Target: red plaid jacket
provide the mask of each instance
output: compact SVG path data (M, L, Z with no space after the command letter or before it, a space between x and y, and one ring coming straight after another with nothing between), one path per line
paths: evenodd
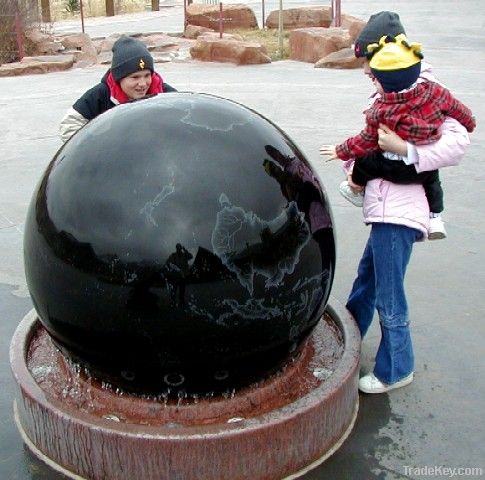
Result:
M336 151L339 158L345 160L361 157L370 151L379 150L378 143L378 128L380 123L385 124L394 131L404 140L417 145L421 145L435 142L440 136L438 129L442 124L447 116L455 119L459 122L470 132L474 130L476 123L471 110L455 98L447 89L436 83L424 81L411 90L398 93L386 93L376 100L366 112L366 126L359 134L336 146Z

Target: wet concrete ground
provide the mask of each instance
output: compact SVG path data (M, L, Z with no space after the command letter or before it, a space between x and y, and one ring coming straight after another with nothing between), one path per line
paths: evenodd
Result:
M407 1L349 0L341 3L344 12L366 18L373 12L385 9L398 11L410 37L424 44L426 59L433 64L436 76L475 112L478 126L461 166L441 170L444 189L448 239L416 245L408 271L407 286L416 356L416 380L409 387L383 395L361 395L359 415L353 432L338 452L321 466L305 475L303 479L374 479L429 478L432 467L481 468L485 477L485 422L483 418L485 391L484 359L485 329L483 318L485 307L485 254L483 246L485 204L481 200L484 189L485 125L485 16L480 0ZM18 323L31 307L25 283L22 261L22 232L25 214L35 185L60 144L57 134L57 125L65 110L104 74L102 66L45 75L0 79L0 375L0 479L61 479L25 451L13 422L12 407L14 388L8 361L9 341ZM319 145L339 141L358 131L362 124L361 112L371 86L360 70L345 71L316 69L310 64L285 61L262 66L242 67L191 62L158 65L164 79L181 90L213 93L241 102L265 115L286 131L316 166L329 193L336 224L338 247L337 271L332 294L339 302L345 302L369 229L362 222L361 211L340 197L337 188L342 176L339 163L323 164L318 155ZM141 31L160 13L116 18L116 31ZM370 370L379 339L378 327L374 325L363 345L362 371ZM93 35L109 34L106 19L90 20ZM154 28L150 30L179 31L180 6L175 5L172 20L165 20L174 30Z

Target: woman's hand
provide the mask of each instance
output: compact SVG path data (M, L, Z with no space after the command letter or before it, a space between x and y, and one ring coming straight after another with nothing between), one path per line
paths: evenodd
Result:
M403 140L392 130L387 126L383 124L380 124L378 130L378 144L381 150L393 153L404 156L407 156L407 143Z
M323 145L320 149L320 155L325 156L327 157L325 161L329 161L333 160L338 159L338 158L335 145Z

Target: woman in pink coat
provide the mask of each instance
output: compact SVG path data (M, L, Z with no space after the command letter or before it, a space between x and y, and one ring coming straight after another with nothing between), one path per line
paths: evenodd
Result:
M414 356L410 334L408 310L404 287L404 278L414 242L426 239L428 229L429 209L423 186L418 184L400 185L376 178L367 184L363 210L365 223L372 225L370 235L358 268L358 272L346 305L356 320L362 337L366 334L377 308L381 329L381 341L376 356L374 370L359 380L359 389L366 393L381 393L407 385L412 382L414 374ZM419 168L423 170L435 169L456 164L460 161L469 142L466 129L454 119L447 119L441 128L442 137L436 143L415 148ZM407 144L384 126L379 133L380 141L388 151L398 153L407 150Z
M356 321L363 338L371 323L376 309L378 313L382 336L375 359L375 368L359 380L359 390L368 393L381 393L407 385L412 382L414 374L414 356L409 325L408 308L404 288L404 278L414 242L424 240L427 236L429 221L429 209L423 186L418 184L399 185L382 179L374 179L367 183L363 204L364 221L371 226L369 238L358 267L358 272L346 305ZM454 119L447 118L440 128L441 136L437 142L419 146L410 144L402 140L388 128L382 125L379 131L379 145L382 150L405 156L415 165L417 172L433 170L457 164L461 161L469 141L466 129ZM405 33L397 14L390 12L380 12L370 18L368 23L357 39L355 53L366 51L367 44L377 42L382 35ZM367 76L371 74L367 63L363 68Z

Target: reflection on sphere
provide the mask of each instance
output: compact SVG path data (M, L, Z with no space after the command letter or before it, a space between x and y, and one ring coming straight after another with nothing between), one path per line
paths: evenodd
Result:
M57 154L48 167L32 199L26 223L24 245L27 282L38 315L58 346L95 375L131 390L160 391L169 388L203 392L230 386L236 388L266 376L290 357L319 320L327 302L333 278L335 253L331 213L323 187L301 152L279 128L255 112L237 103L204 94L172 93L116 107L95 119L77 133Z

